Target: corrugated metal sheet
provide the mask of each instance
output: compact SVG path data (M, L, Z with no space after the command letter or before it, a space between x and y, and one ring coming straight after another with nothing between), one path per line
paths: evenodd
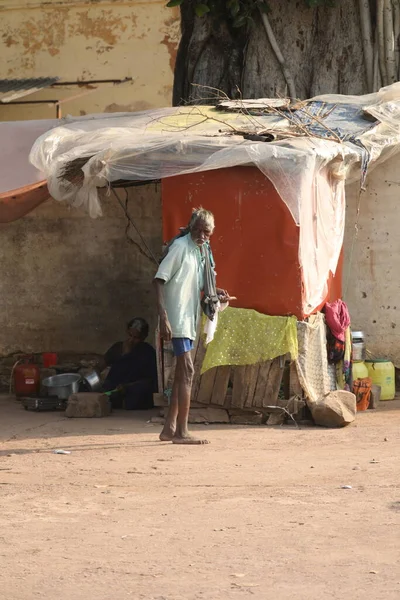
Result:
M0 79L0 103L8 103L28 95L45 88L49 87L58 81L59 77L40 77L42 78L19 79Z

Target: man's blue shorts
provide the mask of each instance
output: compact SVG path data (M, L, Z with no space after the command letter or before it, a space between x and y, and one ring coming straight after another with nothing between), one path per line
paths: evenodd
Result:
M191 339L187 338L172 338L172 342L174 353L175 356L178 357L186 353L191 351L193 348L193 342Z

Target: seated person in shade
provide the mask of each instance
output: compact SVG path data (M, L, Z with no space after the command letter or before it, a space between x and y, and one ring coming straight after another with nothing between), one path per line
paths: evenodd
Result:
M157 391L157 372L156 353L153 347L145 341L149 332L149 325L143 318L134 318L127 325L128 338L123 342L116 342L106 353L104 359L106 365L110 368L103 385L104 391L118 390L111 397L111 401L114 408L119 408L123 406L128 410L141 410L153 407L153 393Z

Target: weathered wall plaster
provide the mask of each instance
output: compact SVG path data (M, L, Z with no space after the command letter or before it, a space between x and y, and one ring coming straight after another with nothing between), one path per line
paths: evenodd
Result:
M62 105L63 114L80 115L92 113L134 111L171 105L174 63L180 34L178 8L167 9L164 0L50 0L40 2L33 0L0 0L0 41L1 47L0 78L24 78L46 76L58 76L63 81L134 78L134 83L121 86L103 85L89 95ZM55 108L50 105L2 106L0 108L0 120L55 118ZM64 99L85 91L85 87L65 89L58 88L41 91L23 100Z
M353 329L363 330L367 337L367 347L377 357L389 357L400 368L400 215L399 207L400 191L400 153L376 168L368 175L366 192L359 195L359 184L351 185L347 191L347 204L345 246L344 294L351 313ZM360 213L358 221L358 234L356 234L357 212L358 202L360 207Z
M156 268L153 262L142 254L126 237L126 218L115 198L111 196L103 200L104 217L94 220L75 208L50 200L25 217L13 223L0 226L0 261L2 274L0 280L0 357L17 352L41 352L45 351L102 354L112 343L124 337L126 322L135 316L143 316L151 324L151 343L153 343L156 313L152 281ZM159 257L162 243L160 185L148 185L129 189L128 209L152 251ZM136 242L141 242L131 227L129 233Z

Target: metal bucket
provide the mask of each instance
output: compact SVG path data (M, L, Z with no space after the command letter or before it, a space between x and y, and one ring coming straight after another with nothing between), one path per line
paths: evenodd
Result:
M71 394L77 393L79 390L79 384L81 380L81 376L76 374L61 374L52 376L43 380L42 385L47 389L48 395L53 396L57 396L59 399L68 400Z
M83 374L83 379L92 392L96 392L101 391L102 387L102 384L99 376L97 372L93 370L93 371L84 375Z
M353 331L352 334L352 344L353 362L360 362L365 361L366 357L366 349L364 333L361 331Z

